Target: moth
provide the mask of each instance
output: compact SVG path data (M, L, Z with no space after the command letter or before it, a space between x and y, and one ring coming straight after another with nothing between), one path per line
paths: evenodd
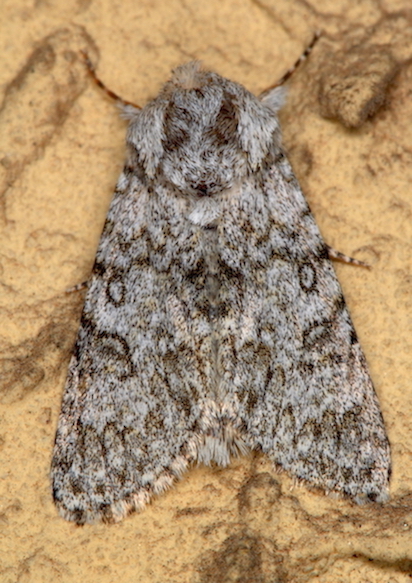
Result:
M279 84L257 98L240 85L192 63L177 67L157 97L141 109L128 105L124 109L129 119L126 162L115 191L97 252L64 393L52 461L53 499L64 518L78 523L119 520L146 505L153 495L163 492L193 463L228 465L232 456L252 450L262 450L276 466L312 487L337 492L358 502L387 500L390 471L390 452L381 412L364 357L329 257L334 254L323 240L282 147L278 111L284 99Z

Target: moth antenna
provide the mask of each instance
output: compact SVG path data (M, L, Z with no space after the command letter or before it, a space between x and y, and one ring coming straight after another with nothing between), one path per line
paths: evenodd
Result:
M296 61L293 66L289 68L281 78L275 83L263 91L260 97L264 97L265 95L269 93L273 90L285 84L298 68L308 57L321 35L321 31L316 31L310 43L304 51L299 57Z
M141 106L134 103L126 100L121 97L106 86L97 75L93 64L86 53L84 51L80 51L83 57L87 68L89 73L93 80L96 85L105 92L108 97L116 101L119 105L123 107L130 106L137 109L141 109Z

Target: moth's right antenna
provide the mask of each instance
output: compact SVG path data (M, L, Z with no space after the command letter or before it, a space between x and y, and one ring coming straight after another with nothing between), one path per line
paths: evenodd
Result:
M292 67L288 69L284 75L274 84L262 92L260 98L264 97L268 94L273 90L283 85L294 73L297 69L307 58L311 52L321 35L321 31L316 31L310 43Z

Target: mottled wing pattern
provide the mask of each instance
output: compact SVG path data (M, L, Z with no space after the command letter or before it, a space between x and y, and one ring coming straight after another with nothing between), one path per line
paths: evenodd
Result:
M78 522L115 521L145 505L153 494L161 492L193 462L228 464L232 454L258 448L295 477L326 490L336 490L357 500L385 500L390 470L389 447L380 411L364 358L324 244L283 151L276 112L282 101L278 91L259 100L241 87L192 63L177 69L158 97L140 111L127 109L131 121L128 132L128 159L113 199L98 250L62 404L52 464L53 496L64 518Z
M360 501L367 499L382 501L387 498L390 469L389 446L380 410L364 357L324 243L286 158L280 152L268 168L250 178L238 200L226 209L221 245L222 263L235 273L238 285L227 285L227 317L221 335L221 363L226 381L224 392L228 395L233 393L252 448L261 448L275 464L289 471L297 478L322 489L339 491Z
M164 490L196 457L196 439L191 440L213 374L210 354L206 354L210 345L211 327L202 313L202 298L195 288L203 251L197 240L196 226L191 234L182 212L182 200L161 187L150 194L137 175L126 168L119 182L102 235L87 295L74 355L71 360L58 428L52 466L54 500L65 518L81 523L99 520L113 521L119 519L132 510L142 508L152 494Z

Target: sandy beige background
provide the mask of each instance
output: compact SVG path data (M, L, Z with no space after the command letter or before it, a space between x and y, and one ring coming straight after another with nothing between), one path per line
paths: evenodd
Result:
M184 0L42 0L35 2L3 0L0 28L0 87L5 99L0 114L0 345L1 449L0 516L0 578L2 582L196 583L353 582L410 582L412 571L412 392L411 380L412 316L412 165L412 14L409 0L233 0L204 2ZM282 113L284 137L295 170L327 242L342 251L372 264L371 271L338 264L336 268L375 382L392 447L393 473L390 502L386 505L361 507L295 487L286 475L275 474L261 455L238 459L227 469L193 468L180 483L144 511L114 526L74 526L58 516L49 493L49 464L65 375L83 300L82 294L65 295L64 290L88 277L109 202L123 160L125 125L112 103L89 81L78 51L87 51L107 85L125 98L142 104L155 95L171 68L193 58L258 92L280 77L295 60L318 28L324 32L310 59L289 82L289 99Z

